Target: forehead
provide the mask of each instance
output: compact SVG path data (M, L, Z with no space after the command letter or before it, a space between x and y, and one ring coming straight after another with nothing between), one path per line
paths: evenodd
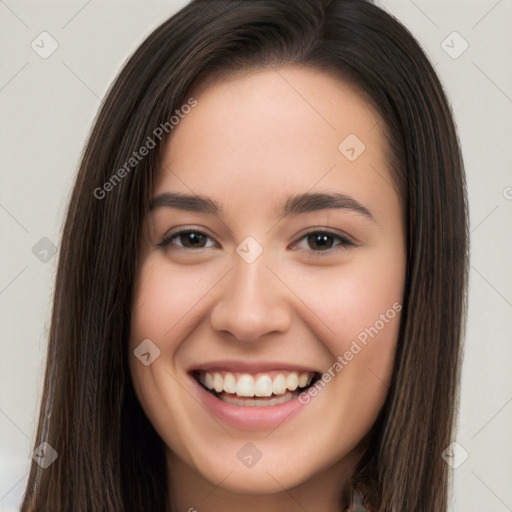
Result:
M197 106L184 116L173 130L165 150L162 166L156 177L154 195L171 190L218 196L218 200L235 196L243 200L259 196L262 205L271 202L275 210L280 192L301 193L311 189L336 188L348 193L359 187L361 195L390 185L392 181L388 167L387 144L378 114L354 87L338 78L320 71L301 67L283 67L229 75L191 91L190 95L197 99Z

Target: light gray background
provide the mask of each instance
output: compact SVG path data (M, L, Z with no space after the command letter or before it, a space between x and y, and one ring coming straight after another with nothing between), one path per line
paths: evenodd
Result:
M158 24L184 4L183 0L154 1L100 0L55 2L0 0L0 44L2 51L0 74L0 225L1 229L0 302L1 323L0 392L0 512L17 511L26 484L41 389L53 284L57 258L40 251L34 255L33 248L44 236L59 246L63 216L83 146L102 98L126 58ZM510 224L512 220L512 0L445 1L423 0L386 0L377 2L404 23L418 39L434 65L451 99L465 159L470 201L472 250L469 317L464 364L456 463L466 451L469 456L454 472L454 499L450 512L512 512L512 387L510 322L512 318L512 245ZM40 32L48 31L59 46L49 58L42 59L31 47L32 42L48 50L51 41L41 42ZM465 43L452 31L457 31L470 47L456 59L446 52L459 53Z

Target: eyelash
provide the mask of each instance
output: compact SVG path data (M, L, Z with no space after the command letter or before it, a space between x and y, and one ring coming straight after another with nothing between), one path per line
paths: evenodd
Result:
M313 230L303 234L300 239L291 245L294 245L311 235L326 235L339 241L339 244L325 250L310 250L315 257L320 257L328 254L332 254L333 251L343 248L349 248L355 246L356 244L347 238L343 236L325 229L320 229L318 230ZM159 247L165 247L171 244L172 241L180 236L192 233L200 235L210 239L211 237L202 231L193 229L182 229L182 230L166 235L160 242L156 244ZM195 251L196 249L177 246L186 251ZM198 249L206 249L210 247L201 247Z

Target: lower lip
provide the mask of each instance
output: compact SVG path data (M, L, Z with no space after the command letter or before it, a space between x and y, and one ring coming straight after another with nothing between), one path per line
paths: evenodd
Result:
M281 424L292 419L304 406L299 400L298 396L287 402L278 405L270 406L259 406L249 407L239 406L222 401L206 390L198 383L194 377L189 376L193 383L201 402L212 415L223 423L240 430L259 431L274 429Z

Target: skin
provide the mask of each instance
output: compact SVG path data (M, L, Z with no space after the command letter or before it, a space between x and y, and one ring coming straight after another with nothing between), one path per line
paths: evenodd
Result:
M387 158L387 143L377 114L352 85L325 73L302 67L282 67L226 76L192 92L199 104L174 128L154 183L153 197L168 191L203 195L224 206L218 215L163 207L155 208L148 217L144 256L137 274L130 341L131 353L147 337L160 349L160 355L149 367L130 357L130 368L137 395L147 416L166 445L173 511L251 511L339 510L339 492L364 450L366 437L385 399L393 365L400 316L398 312L361 350L297 415L271 431L245 431L221 424L197 402L185 370L218 359L282 361L326 371L348 350L357 336L402 300L405 271L405 237L402 205L396 193ZM346 194L368 208L373 218L348 209L333 208L283 216L278 213L290 194L332 192ZM209 237L191 247L186 237L176 237L166 248L157 245L171 229L181 226L206 233ZM349 161L337 147L350 134L355 134L367 147L354 162ZM356 245L342 246L336 237L328 238L327 248L319 247L304 234L322 228L348 238ZM237 246L251 235L264 251L250 265L236 253ZM250 440L263 455L254 467L246 468L235 455Z

